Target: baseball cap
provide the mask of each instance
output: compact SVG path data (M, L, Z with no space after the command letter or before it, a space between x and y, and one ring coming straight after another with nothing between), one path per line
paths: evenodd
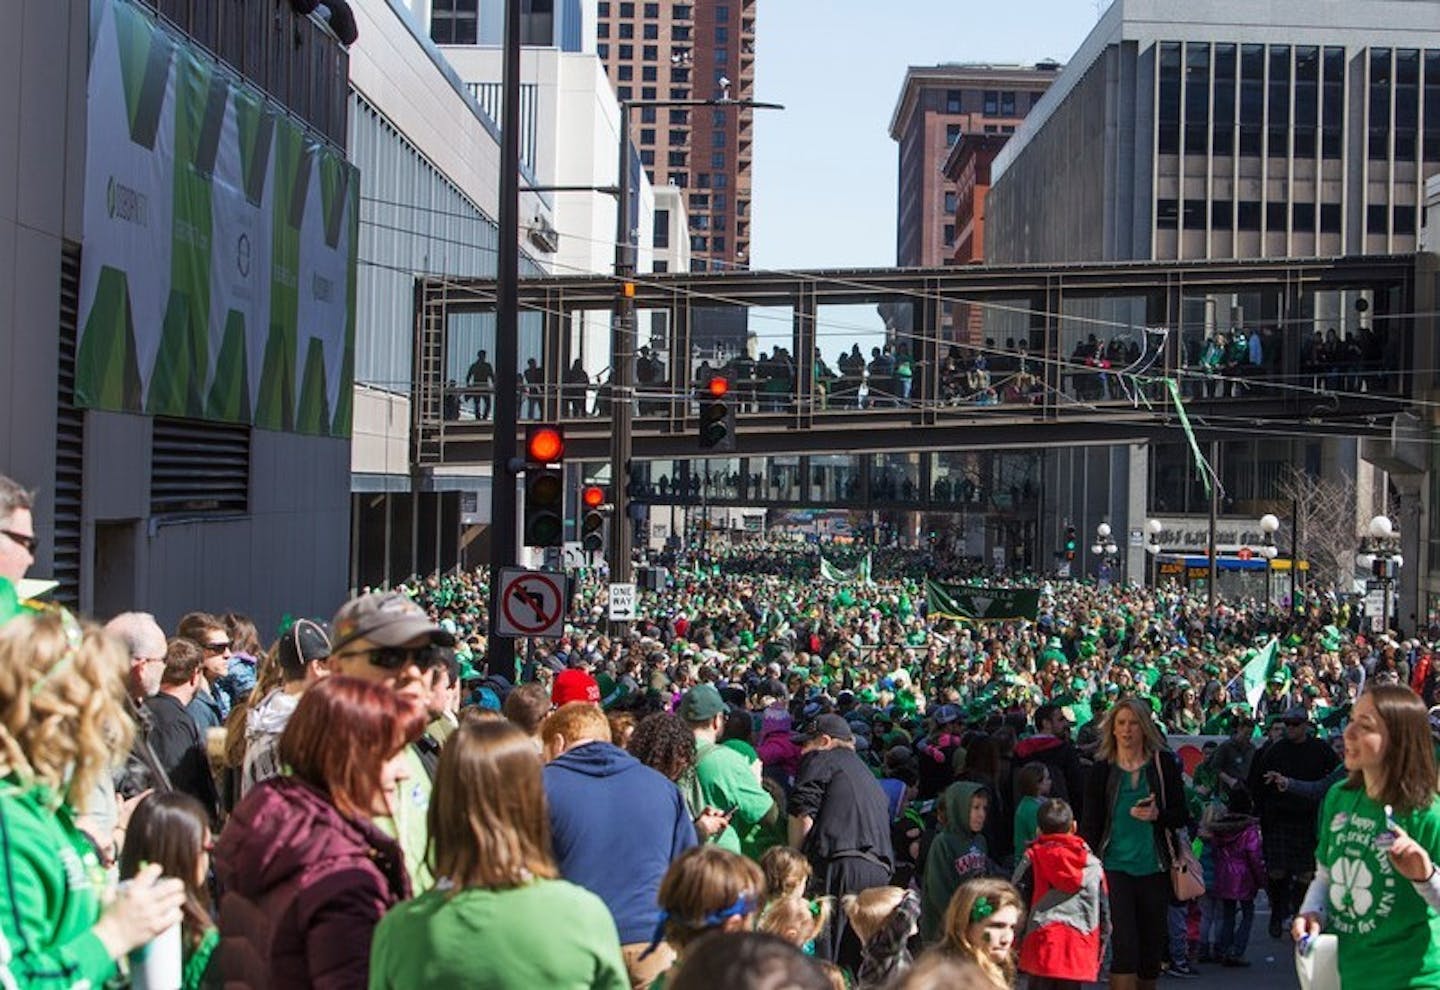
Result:
M949 724L961 721L962 714L958 706L951 704L943 704L934 711L934 720L937 725L942 725Z
M1310 722L1309 712L1302 706L1293 706L1284 713L1283 720L1286 724L1305 724Z
M432 620L420 606L399 592L375 592L355 597L340 607L332 623L334 637L332 652L337 653L357 639L364 638L382 647L400 647L422 636L428 637L433 645L454 646L454 637Z
M709 683L701 683L690 689L681 700L678 712L683 719L690 722L705 722L728 711L728 707L717 689Z
M831 713L826 713L818 716L810 721L802 731L792 734L792 739L797 742L806 742L823 735L842 741L853 741L854 734L850 724L841 716Z
M330 640L322 626L310 619L300 618L295 621L281 639L278 646L278 662L287 677L294 677L302 673L308 663L328 657L331 652Z
M583 670L572 668L560 672L555 676L552 687L552 704L558 707L571 702L583 702L591 704L599 704L601 697L598 683L595 678Z

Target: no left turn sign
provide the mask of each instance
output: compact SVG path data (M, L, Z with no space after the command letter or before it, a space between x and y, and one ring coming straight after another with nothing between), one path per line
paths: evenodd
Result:
M562 634L565 611L565 576L559 573L506 568L501 570L501 580L497 629L499 636L557 638Z

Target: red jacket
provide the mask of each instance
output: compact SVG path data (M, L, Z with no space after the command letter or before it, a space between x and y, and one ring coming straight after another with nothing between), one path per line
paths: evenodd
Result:
M219 918L220 941L210 967L227 988L364 988L367 983L371 939L376 925L390 907L411 895L400 846L368 821L345 818L319 790L293 778L277 778L261 783L239 803L217 842L214 856L216 877L220 885Z
M1104 942L1109 930L1108 890L1102 864L1078 834L1042 834L1028 847L1016 881L1033 887L1030 911L1020 951L1019 969L1026 973L1058 980L1093 982L1098 978ZM1033 875L1027 882L1023 875L1028 871Z

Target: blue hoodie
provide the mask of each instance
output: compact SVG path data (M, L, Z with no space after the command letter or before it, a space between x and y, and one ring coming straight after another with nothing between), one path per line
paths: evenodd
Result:
M568 751L546 765L543 773L556 860L563 878L595 893L611 911L622 944L649 943L659 921L658 888L672 860L697 842L692 820L679 789L667 778L609 742L590 742Z

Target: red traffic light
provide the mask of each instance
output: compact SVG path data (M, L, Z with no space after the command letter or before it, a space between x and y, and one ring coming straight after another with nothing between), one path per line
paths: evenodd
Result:
M530 429L527 435L526 460L531 463L548 464L561 460L564 450L564 442L562 434L556 427L543 426Z
M605 494L604 489L598 486L587 486L582 490L581 499L584 506L591 509L598 508L605 503Z
M708 392L712 397L717 398L723 397L728 393L729 387L729 382L727 378L722 376L715 376L709 380L706 387Z

